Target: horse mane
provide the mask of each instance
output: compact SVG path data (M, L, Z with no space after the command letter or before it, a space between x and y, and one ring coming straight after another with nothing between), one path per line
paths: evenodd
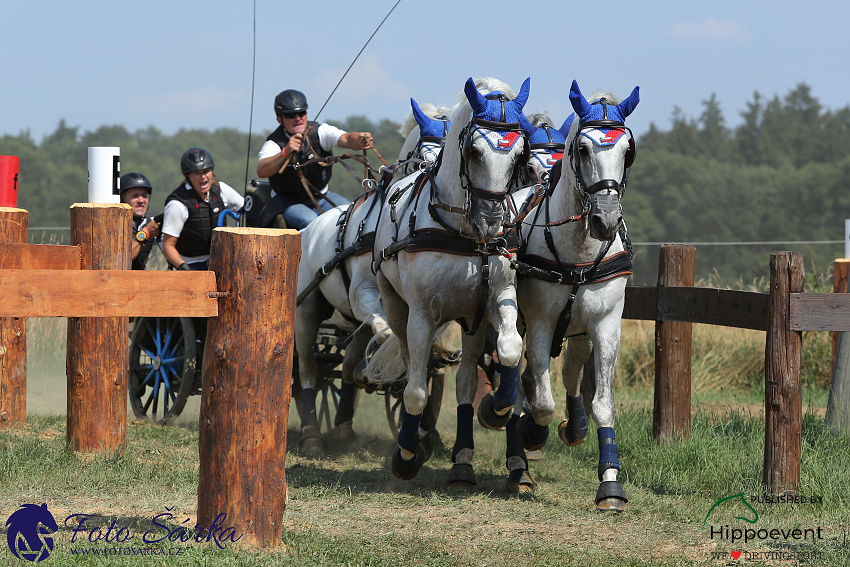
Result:
M556 126L551 118L546 111L542 111L531 115L527 117L530 123L534 126L539 128L544 124L546 124L553 128L556 128Z
M514 99L518 94L516 90L506 83L492 77L474 77L473 80L478 91L483 94L487 94L491 92L498 91L510 99ZM462 89L458 94L454 104L451 109L451 118L453 123L457 121L465 123L469 120L469 116L471 113L471 109L465 93Z
M450 117L452 109L444 106L438 107L430 103L424 103L419 105L420 108L425 115L431 118L436 119L442 116ZM399 134L406 139L409 135L418 124L411 110L411 113L406 116L398 130Z

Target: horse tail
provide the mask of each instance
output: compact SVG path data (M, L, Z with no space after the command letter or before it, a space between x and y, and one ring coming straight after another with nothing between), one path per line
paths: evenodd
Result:
M377 341L377 335L370 340L366 348L366 353L375 351L371 356L367 356L367 365L363 373L370 384L380 385L389 384L398 380L405 375L405 367L402 355L401 340L393 333L378 348Z

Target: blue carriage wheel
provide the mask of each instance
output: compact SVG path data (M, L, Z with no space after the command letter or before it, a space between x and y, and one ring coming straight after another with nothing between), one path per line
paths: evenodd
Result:
M135 326L130 344L130 361L128 393L131 406L136 417L154 421L165 420L177 416L181 413L192 390L197 366L197 346L193 319L186 317L168 317L146 318L142 317L135 320Z

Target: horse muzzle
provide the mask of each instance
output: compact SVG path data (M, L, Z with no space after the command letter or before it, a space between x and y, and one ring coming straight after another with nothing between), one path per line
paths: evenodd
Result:
M590 233L593 238L603 241L609 241L613 239L622 221L622 210L619 199L619 192L611 188L607 188L591 194L590 222Z
M505 215L505 210L504 201L499 201L480 199L472 199L471 215L470 222L473 238L477 243L482 244L493 240L499 233L502 229Z

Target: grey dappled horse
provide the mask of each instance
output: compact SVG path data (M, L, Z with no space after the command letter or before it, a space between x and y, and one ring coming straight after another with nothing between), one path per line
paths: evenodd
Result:
M502 367L500 386L483 416L493 429L503 427L510 419L517 396L517 378L522 342L516 328L517 312L514 278L500 234L506 212L505 199L508 188L515 184L518 171L526 166L529 144L520 130L519 119L528 96L529 79L515 97L509 86L494 79L481 79L477 83L470 77L453 110L446 145L436 166L423 175L407 177L391 187L376 233L375 254L378 282L389 324L398 338L407 373L401 429L392 459L392 472L401 479L413 479L427 459L417 431L428 396L426 384L429 349L438 328L455 320L463 321L469 334L464 334L461 363L457 372L458 432L452 454L453 466L448 479L450 483L471 486L476 482L473 470L472 403L477 387L477 359L482 350L489 321L498 333L497 350Z
M295 335L299 376L302 389L300 403L302 422L301 447L311 452L322 451L325 441L321 433L316 413L317 362L314 347L319 329L323 321L333 316L333 322L345 330L356 331L346 347L340 398L335 419L335 425L342 440L349 440L354 434L351 424L354 412L355 386L355 367L364 358L366 345L372 337L380 344L391 334L383 309L375 275L372 271L372 245L375 229L385 196L381 185L361 195L352 205L343 205L321 215L301 232L302 252L299 265L298 293L299 300L296 312ZM428 104L424 113L411 98L412 109L411 120L416 127L408 127L409 152L403 149L398 161L417 164L423 160L434 162L442 147L435 138L444 131L443 110ZM444 362L453 360L454 352L448 353L435 346L434 357ZM333 260L340 254L346 257L337 263ZM305 291L318 280L318 285L310 292ZM425 434L437 424L428 424ZM398 164L393 169L403 169Z
M633 137L623 122L640 101L638 87L620 104L608 93L595 93L588 103L574 80L569 98L577 116L567 135L568 158L563 159L560 178L548 188L542 201L532 209L519 205L540 188L524 189L513 196L520 210L522 241L519 254L517 293L526 328L526 355L529 363L521 381L532 411L523 415L516 427L526 450L538 449L544 446L555 410L550 384L550 358L558 356L565 336L568 344L563 363L563 378L567 393L568 418L559 428L559 435L566 445L577 445L585 439L588 430L580 390L582 367L593 352L596 390L591 411L596 424L600 450L598 473L601 483L595 500L599 509L624 509L627 499L616 475L620 467L614 435L615 407L611 388L620 342L620 329L627 277L631 272L631 258L621 238L622 216L620 201L635 152Z

